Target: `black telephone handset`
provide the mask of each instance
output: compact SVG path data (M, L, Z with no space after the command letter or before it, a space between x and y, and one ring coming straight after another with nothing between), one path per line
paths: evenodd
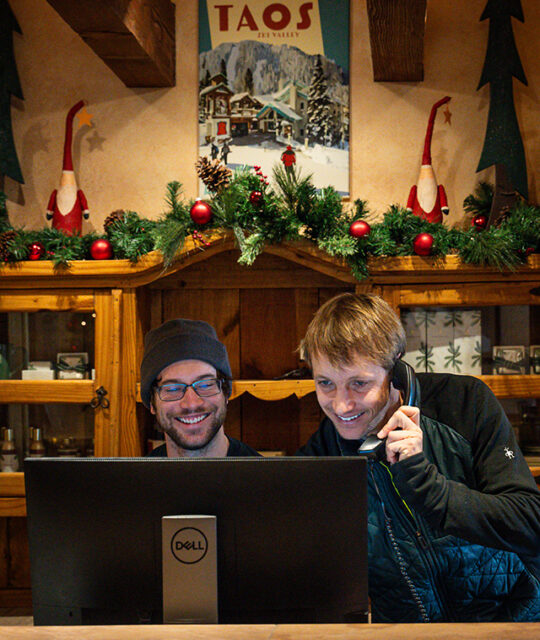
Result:
M416 378L414 370L410 365L399 358L395 363L392 374L392 382L393 386L402 392L403 400L403 405L412 406L419 406L419 402ZM385 458L385 451L386 439L380 439L374 434L370 434L360 446L358 450L359 455L381 460Z

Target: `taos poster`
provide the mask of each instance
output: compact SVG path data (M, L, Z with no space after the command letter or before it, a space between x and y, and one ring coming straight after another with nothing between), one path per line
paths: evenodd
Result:
M259 166L265 175L271 176L274 165L281 162L287 167L294 162L303 175L312 174L315 187L332 186L345 197L349 194L349 0L284 0L278 3L267 0L199 0L199 155L225 162L230 169ZM205 194L201 181L201 195Z

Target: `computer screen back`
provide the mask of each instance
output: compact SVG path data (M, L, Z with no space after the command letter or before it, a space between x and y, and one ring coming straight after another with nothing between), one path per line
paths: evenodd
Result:
M170 459L148 458L26 459L25 468L34 624L117 624L156 623L162 620L161 519L164 515L204 514L217 516L219 623L285 623L362 621L368 608L367 581L366 467L363 458L278 458Z

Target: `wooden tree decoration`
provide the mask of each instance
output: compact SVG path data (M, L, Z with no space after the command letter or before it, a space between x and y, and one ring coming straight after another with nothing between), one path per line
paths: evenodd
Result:
M480 20L490 19L487 52L478 89L490 82L490 104L486 134L477 172L495 164L495 187L488 225L494 224L502 214L515 204L517 199L517 191L527 200L528 194L527 174L524 149L514 104L512 77L516 78L527 86L527 82L515 43L512 27L512 17L524 22L521 0L488 0Z
M11 94L23 100L22 91L15 62L13 48L13 31L22 32L12 12L7 0L0 0L0 174L5 175L20 183L24 182L14 143L11 121Z

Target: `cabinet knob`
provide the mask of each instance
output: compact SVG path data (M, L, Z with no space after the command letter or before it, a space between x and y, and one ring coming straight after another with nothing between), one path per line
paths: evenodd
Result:
M99 407L106 409L110 406L109 400L105 397L108 393L106 389L101 385L96 391L96 396L91 400L90 405L92 408L96 409Z

